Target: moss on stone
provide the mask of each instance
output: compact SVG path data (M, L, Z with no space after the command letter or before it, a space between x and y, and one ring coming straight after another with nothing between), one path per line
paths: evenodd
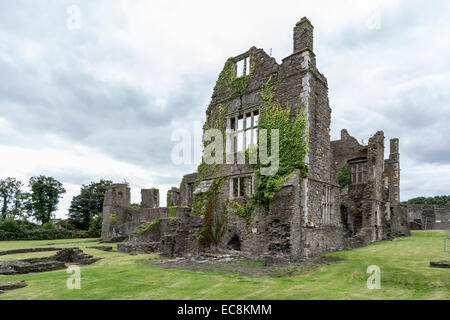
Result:
M177 209L180 207L176 206L170 206L168 207L169 211L169 216L172 217L176 217Z
M112 225L116 225L118 221L118 218L116 213L112 213L111 215L110 213L110 222Z
M135 233L135 234L140 235L142 235L152 230L155 226L160 224L162 221L161 217L160 219L155 220L144 225L138 230Z
M219 76L216 86L220 87L223 86L227 86L232 92L234 94L242 95L248 86L253 75L254 69L254 59L250 54L250 74L239 77L236 76L236 63L235 58L230 58L227 60L221 73Z

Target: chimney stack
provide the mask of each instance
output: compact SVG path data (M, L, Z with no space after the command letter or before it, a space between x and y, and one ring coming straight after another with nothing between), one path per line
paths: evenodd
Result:
M294 28L294 53L307 49L313 52L313 34L314 28L310 21L304 16L296 25Z

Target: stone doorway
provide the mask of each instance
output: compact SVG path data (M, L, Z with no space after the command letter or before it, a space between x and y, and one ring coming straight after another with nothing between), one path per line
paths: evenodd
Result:
M229 249L237 251L241 251L241 242L239 236L235 234L228 243L228 247Z

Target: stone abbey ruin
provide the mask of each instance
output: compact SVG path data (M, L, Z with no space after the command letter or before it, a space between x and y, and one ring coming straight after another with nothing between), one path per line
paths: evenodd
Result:
M440 207L436 205L410 204L405 205L406 210L408 219L409 226L411 230L441 230L450 229L450 202L444 207Z
M216 84L207 113L205 129L213 127L233 138L223 151L227 158L236 158L257 142L257 129L267 111L266 102L269 88L269 101L276 101L284 108L290 108L289 116L293 119L298 115L303 115L307 132L304 139L307 150L303 159L293 159L301 164L280 179L272 195L261 194L261 178L255 166L245 163L207 165L202 162L197 172L184 177L179 188L172 188L167 195L167 208L159 207L159 189L142 190L142 204L138 209L130 207L130 190L127 185L115 184L106 193L103 212L102 241L128 241L118 246L121 251L158 252L171 257L211 250L234 250L253 258L278 257L294 261L311 257L321 253L363 246L377 241L410 235L406 210L400 203L400 174L399 139L391 139L389 145L389 158L385 159L385 137L381 130L370 138L367 145L363 145L342 129L340 140L330 141L331 109L329 105L327 79L318 71L313 47L313 26L305 17L294 26L294 51L279 64L263 50L252 47L249 51L228 60ZM266 196L267 206L255 205L256 196ZM344 184L337 182L341 170L348 175L348 181ZM296 155L295 150L280 150L288 154Z

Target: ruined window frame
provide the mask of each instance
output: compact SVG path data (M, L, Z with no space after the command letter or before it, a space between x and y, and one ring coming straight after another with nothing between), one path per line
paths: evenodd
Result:
M255 192L255 175L238 175L240 176L235 176L231 177L230 182L230 197L231 199L235 199L244 198L252 196ZM244 181L245 189L244 191L241 187L241 182ZM249 181L251 182L247 184L248 180ZM237 181L237 186L236 184Z
M334 224L334 187L330 185L326 184L322 185L321 205L320 210L321 210L322 224L326 226L329 226Z
M251 71L251 64L250 55L243 58L235 63L236 77L237 78L244 77L242 76L250 75Z
M356 185L367 184L368 182L368 176L369 178L367 162L357 162L355 163L349 163L350 169L350 173L351 177L350 182L352 185Z
M227 122L227 130L229 134L231 141L231 153L245 152L251 146L257 144L257 138L258 126L260 114L260 108L244 112L236 116L228 117ZM242 127L238 126L240 121L242 121ZM242 140L239 138L242 137ZM246 120L250 119L250 121Z

